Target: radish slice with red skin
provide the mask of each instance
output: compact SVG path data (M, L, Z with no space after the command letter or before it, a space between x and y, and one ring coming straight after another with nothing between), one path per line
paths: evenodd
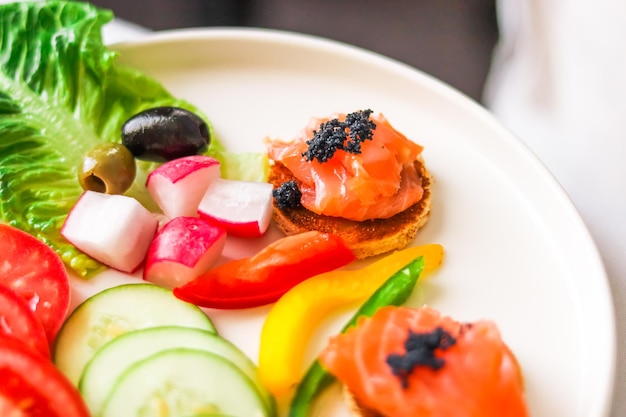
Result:
M181 216L197 216L197 208L203 195L210 184L220 177L220 165L219 161L211 157L199 155L193 155L172 160L161 165L150 173L146 182L146 186L151 196L166 216L170 219Z
M225 228L230 235L242 237L258 237L263 235L269 227L272 213L272 195L273 187L270 183L224 179L220 178L209 185L197 209L199 216L221 225Z
M156 235L148 251L143 274L144 280L166 287L171 288L185 284L210 269L221 255L226 242L226 230L220 226L199 218L186 216L181 216L171 220L162 227Z
M61 234L71 243L79 249L95 259L110 267L125 272L132 273L141 266L158 227L158 220L134 198L122 195L105 194L92 191L85 191L69 213L61 230Z

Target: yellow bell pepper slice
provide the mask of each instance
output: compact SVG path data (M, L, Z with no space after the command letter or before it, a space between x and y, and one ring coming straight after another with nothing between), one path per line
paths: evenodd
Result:
M304 356L307 344L315 328L332 310L345 305L364 301L392 275L417 257L423 256L425 263L422 274L426 274L438 268L442 262L444 252L442 244L428 244L396 251L365 267L357 270L337 270L317 275L302 282L283 295L272 307L265 320L261 334L259 354L259 371L261 379L270 392L278 397L289 394L302 377L304 370Z

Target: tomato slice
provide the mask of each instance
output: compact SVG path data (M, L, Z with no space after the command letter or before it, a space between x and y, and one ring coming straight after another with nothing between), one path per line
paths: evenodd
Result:
M0 224L0 284L7 286L25 299L43 325L49 344L52 342L68 312L70 299L70 288L69 277L61 259L52 249L40 240L17 228L4 224Z
M44 328L41 322L35 315L25 300L20 297L17 293L4 285L0 285L0 336L11 337L23 342L47 358L50 358L50 350Z
M23 343L9 338L0 338L0 393L0 409L9 410L8 415L15 415L55 417L89 417L88 409L78 391L56 367L50 361L34 352Z

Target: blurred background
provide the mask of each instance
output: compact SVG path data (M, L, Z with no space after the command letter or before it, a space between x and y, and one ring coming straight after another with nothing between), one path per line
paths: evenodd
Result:
M145 0L139 1L117 0L94 0L93 4L113 10L116 16L153 30L163 30L194 27L227 26L260 27L293 31L326 37L368 49L411 65L440 79L480 102L482 90L489 68L492 52L498 36L494 0Z

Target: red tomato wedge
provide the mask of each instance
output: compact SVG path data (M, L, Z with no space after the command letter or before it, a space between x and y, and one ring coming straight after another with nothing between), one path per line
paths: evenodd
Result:
M69 277L61 259L50 247L36 238L14 227L4 224L0 224L0 284L8 287L25 299L43 325L49 344L53 341L69 309L70 295L70 288Z
M47 358L50 358L50 350L45 331L42 324L29 307L26 301L11 289L3 285L0 285L0 337L9 337L14 338L23 342Z
M356 257L339 236L314 231L310 231L281 238L267 246L254 256L225 263L211 270L180 287L174 288L174 295L183 300L204 307L224 309L233 309L257 307L275 302L290 289L299 283L315 275L333 270L354 261Z
M89 412L78 391L54 365L48 360L35 353L23 344L8 338L0 338L0 415L4 416L53 417L89 417Z

